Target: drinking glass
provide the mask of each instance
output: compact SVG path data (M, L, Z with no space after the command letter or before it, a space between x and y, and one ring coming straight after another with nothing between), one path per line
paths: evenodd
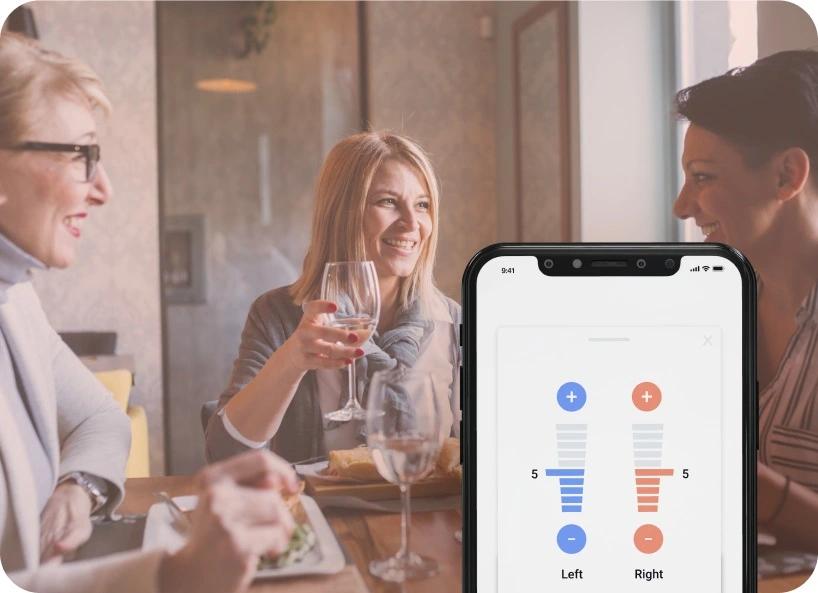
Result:
M441 409L442 401L436 396L431 374L401 368L394 370L375 373L369 388L366 423L368 444L378 471L386 480L399 486L402 502L401 531L401 545L397 554L384 560L373 560L368 568L374 576L387 581L398 582L432 576L439 571L435 560L412 552L410 548L411 484L423 478L433 470L444 439Z
M322 282L321 299L334 302L337 306L337 311L328 315L329 324L355 334L358 338L355 345L362 347L370 337L377 325L380 312L380 295L376 272L373 261L352 261L348 262L332 262L325 264ZM366 412L360 404L357 397L356 365L354 361L348 367L348 400L343 408L325 414L326 419L338 422L347 422L353 419L362 419L366 417Z

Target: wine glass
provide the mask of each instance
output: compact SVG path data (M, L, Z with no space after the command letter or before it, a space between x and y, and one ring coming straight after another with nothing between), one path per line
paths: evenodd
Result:
M436 397L433 380L428 373L399 368L375 373L369 387L366 419L368 445L378 471L386 480L399 486L402 502L401 533L401 548L395 555L384 560L373 560L369 566L370 573L383 580L397 582L432 576L438 572L438 563L433 559L419 555L410 551L410 485L428 475L433 470L444 439L440 398Z
M329 324L355 334L358 339L355 344L362 347L372 334L377 324L380 312L380 294L376 271L372 261L350 261L348 262L332 262L325 264L321 290L321 299L331 301L337 305L337 309L334 313L328 314ZM347 422L353 419L362 419L366 417L366 412L360 404L357 397L356 366L354 360L348 367L348 400L343 408L324 414L328 420L339 422Z

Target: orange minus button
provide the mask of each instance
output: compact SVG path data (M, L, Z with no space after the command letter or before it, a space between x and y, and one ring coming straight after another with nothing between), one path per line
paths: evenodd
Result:
M662 547L663 541L663 535L661 531L657 526L650 524L646 524L639 527L634 534L634 543L636 548L641 552L647 554L652 554L656 552Z

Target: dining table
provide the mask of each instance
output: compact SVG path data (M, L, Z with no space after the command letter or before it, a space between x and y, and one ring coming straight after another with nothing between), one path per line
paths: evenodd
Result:
M322 510L346 554L347 562L341 573L333 575L291 577L286 579L255 580L249 591L256 593L459 593L461 586L462 546L454 537L455 531L461 528L461 513L459 509L413 512L411 527L411 548L437 560L440 572L435 576L402 584L388 583L375 578L368 572L369 561L385 558L395 553L400 545L400 514L327 507ZM194 476L163 476L157 477L127 479L125 486L125 498L118 512L124 515L143 515L157 502L156 493L164 491L173 497L195 494Z
M798 573L790 575L767 577L759 580L757 589L757 593L783 593L795 590L805 582L809 576L809 573Z
M322 510L347 555L347 564L339 574L324 576L305 576L274 580L256 580L250 590L256 593L457 593L461 590L462 546L454 537L454 532L461 528L461 511L457 509L430 511L415 511L412 516L411 548L436 559L440 569L436 576L403 584L387 583L372 576L367 568L371 560L384 558L394 553L400 546L400 514L328 507ZM157 502L156 493L163 491L174 497L195 494L193 476L163 476L157 477L127 479L125 486L125 498L119 510L122 514L140 515L147 513L150 507ZM759 579L757 593L782 593L794 590L806 580L809 575L798 574Z

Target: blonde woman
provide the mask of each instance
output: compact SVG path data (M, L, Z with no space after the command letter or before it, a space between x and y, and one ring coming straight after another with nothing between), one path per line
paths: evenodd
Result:
M325 421L322 415L340 407L346 399L343 374L347 364L358 364L359 393L364 393L373 372L403 365L432 372L438 397L447 398L449 414L445 420L452 433L458 434L459 403L457 329L460 319L460 307L434 287L433 268L438 236L439 188L429 159L418 145L406 137L386 132L365 132L344 139L329 152L318 178L311 241L300 278L292 285L274 289L260 296L250 309L229 385L220 398L218 413L211 417L205 434L208 459L221 459L250 448L269 447L292 462L363 443L360 420L341 424ZM382 301L381 314L376 331L368 342L360 345L353 334L324 324L324 314L335 310L336 303L318 300L324 266L327 262L373 260L376 269Z
M293 530L293 520L277 491L296 489L295 476L285 462L262 450L205 469L198 477L200 504L195 511L189 543L172 555L160 550L119 554L60 566L61 556L79 547L91 534L90 514L113 511L122 499L130 436L129 421L102 386L65 345L48 322L30 280L30 269L65 268L74 262L85 219L110 201L113 189L102 164L93 114L95 108L110 109L97 76L84 64L50 51L16 34L0 35L0 558L3 568L20 587L40 593L188 593L223 593L244 591L254 575L260 553L283 551Z

